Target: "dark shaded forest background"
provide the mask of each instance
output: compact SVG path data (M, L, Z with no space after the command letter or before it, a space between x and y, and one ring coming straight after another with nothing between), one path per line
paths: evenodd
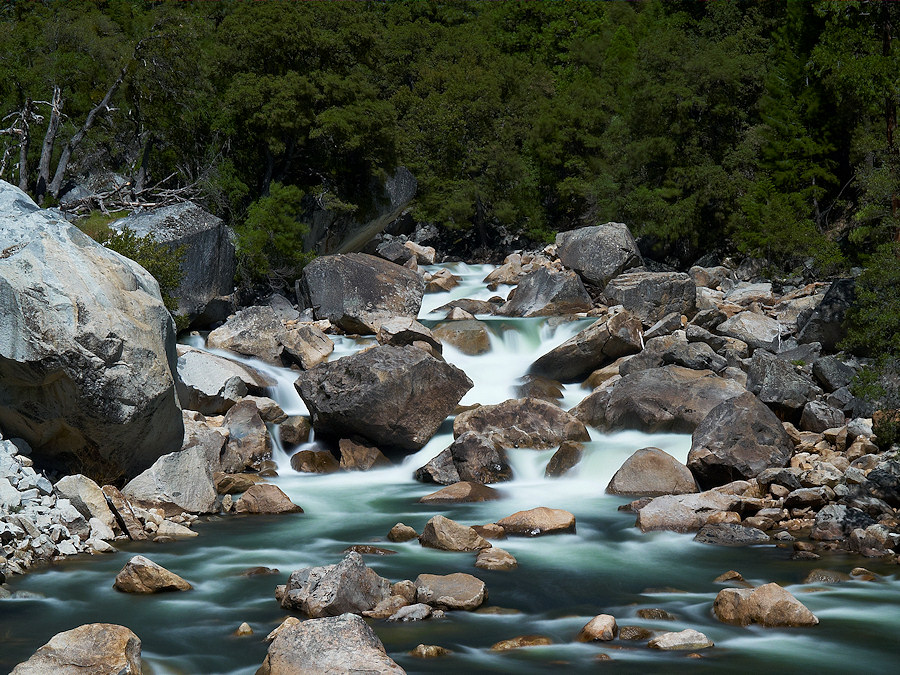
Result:
M168 189L190 186L199 201L235 227L248 259L265 269L269 256L299 256L299 205L305 197L334 209L364 213L375 185L402 165L419 180L412 217L485 244L504 231L540 243L562 230L609 220L626 222L653 258L682 269L708 254L761 257L772 270L821 278L864 267L858 324L867 327L859 341L879 351L898 351L897 240L900 229L896 111L900 88L900 53L893 43L900 23L900 4L887 2L139 2L5 2L0 10L0 176L51 206L69 184L101 169L118 172L137 190L163 182Z

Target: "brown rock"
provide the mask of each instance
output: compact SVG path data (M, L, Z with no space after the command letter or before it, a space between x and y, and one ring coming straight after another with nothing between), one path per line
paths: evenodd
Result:
M718 619L724 623L739 625L746 625L754 623L769 627L784 626L793 627L818 625L818 618L790 593L777 584L771 583L756 588L748 589L727 588L719 592L714 603L713 610Z
M545 477L560 477L565 475L581 461L583 454L583 444L573 441L566 441L560 445L559 449L554 454L549 461L545 470Z
M216 471L213 475L216 491L219 494L235 494L244 492L254 485L265 480L257 474L244 473L234 474L230 474Z
M660 608L644 608L637 610L636 615L640 618L647 620L658 620L673 621L677 618L672 614Z
M496 490L483 484L466 481L461 481L418 499L419 503L465 503L491 501L500 499L500 493Z
M270 514L292 513L297 512L302 513L303 509L292 502L288 496L275 485L267 484L257 484L248 489L234 507L237 513Z
M419 658L437 658L449 655L453 653L452 651L443 647L435 645L418 644L410 653L410 655Z
M30 658L13 669L13 675L98 675L113 672L117 675L142 675L141 640L129 629L120 625L96 623L83 625L71 630L59 633L34 653Z
M390 582L366 566L361 555L351 551L339 563L325 566L303 568L292 572L280 602L283 608L300 610L311 618L337 616L347 613L359 613L374 609L377 604L392 595Z
M377 603L373 609L363 611L362 615L368 618L381 619L387 619L395 614L398 610L411 604L409 600L402 596L397 595L393 595Z
M537 399L511 399L499 404L482 406L462 413L454 419L454 436L458 438L467 431L473 431L494 441L505 447L523 447L541 449L557 446L565 441L590 441L589 434L582 423L556 406Z
M506 651L526 647L550 645L554 643L549 637L538 635L524 635L498 642L491 646L491 651Z
M476 551L484 548L488 548L492 545L470 527L462 525L441 515L436 515L427 522L419 539L423 546L451 551Z
M609 641L615 638L618 630L615 618L611 615L607 614L602 614L596 616L587 623L580 631L576 639L580 642L603 641Z
M477 533L486 539L502 540L506 538L506 534L503 527L495 523L491 523L489 524L472 526Z
M111 485L106 485L102 489L112 512L118 524L131 540L142 540L148 538L142 526L133 511L131 505L122 493L115 487Z
M283 354L305 370L313 367L326 360L334 348L334 344L330 338L313 323L301 323L285 331L280 337L283 347Z
M643 531L660 530L668 530L685 533L698 530L709 521L716 512L729 511L741 502L741 498L711 490L702 493L683 495L666 495L654 498L638 510L636 525Z
M497 522L508 535L525 536L533 537L554 534L575 533L575 516L567 511L559 509L552 509L545 507L539 507L531 510L517 512Z
M346 439L341 439L339 443L340 455L340 468L345 470L366 471L375 468L391 466L390 460L376 447Z
M500 570L504 571L516 568L518 565L517 561L513 555L502 549L493 547L480 550L476 558L475 567L488 570Z
M628 458L612 478L606 489L608 494L658 496L670 494L684 494L697 492L696 483L689 469L667 453L658 448L650 447L638 450Z
M262 460L270 459L272 447L267 428L255 404L251 401L240 401L227 411L222 425L229 430L229 437L220 464L221 470L230 473L238 473L247 468L256 468Z
M472 611L481 605L487 598L487 590L483 581L471 575L463 573L455 573L447 575L420 574L415 581L416 589L416 600L443 609Z
M291 456L291 467L297 472L326 474L335 472L340 469L340 463L329 451L325 450L320 451L306 450L302 450Z
M291 446L300 444L308 441L311 429L311 424L308 417L303 416L290 416L278 426L280 439L284 446Z
M620 640L634 641L646 640L653 636L653 631L652 631L640 626L626 625L619 627L619 634L618 636Z
M415 529L402 523L398 523L392 527L387 536L388 540L394 542L403 542L415 539L419 536Z
M143 556L133 556L115 578L114 588L122 592L144 594L172 591L187 591L193 587L182 578Z

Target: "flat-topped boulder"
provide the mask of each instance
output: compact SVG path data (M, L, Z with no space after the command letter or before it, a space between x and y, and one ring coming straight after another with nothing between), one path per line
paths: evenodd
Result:
M102 673L114 673L118 675L142 675L141 640L129 629L120 625L104 623L95 623L81 626L55 635L26 661L16 666L11 675L94 675Z
M297 285L297 299L301 308L311 308L316 319L327 319L349 333L374 334L382 321L397 316L415 319L418 314L424 294L424 281L415 271L380 258L360 253L320 256L305 266Z
M256 675L296 675L302 673L364 673L372 675L404 675L405 671L388 656L383 645L369 625L361 617L347 613L342 615L298 622L281 629L270 644L264 661Z
M157 281L143 268L89 238L75 226L40 208L20 189L0 180L0 308L0 425L7 436L24 438L32 448L34 460L67 473L84 473L102 484L134 476L160 456L181 448L183 427L175 391L176 354L174 324L162 301Z
M501 496L498 491L483 484L466 481L459 481L419 499L420 503L428 504L437 503L469 503L499 500Z
M653 272L645 270L636 270L621 274L611 280L604 289L604 294L609 305L621 305L641 320L644 325L650 327L669 314L693 316L696 311L696 285L688 274L676 272Z
M708 648L714 646L714 643L704 634L694 629L687 629L677 632L667 632L652 639L648 643L649 648L662 650L698 650Z
M457 415L454 421L454 436L458 438L467 432L474 432L489 439L502 446L511 448L522 447L541 449L557 446L566 441L589 441L590 437L583 423L556 406L538 399L510 399L499 404L480 406Z
M637 317L626 311L598 320L563 343L537 359L529 368L529 373L543 376L564 382L570 382L580 380L598 368L623 356L638 353L643 347L641 336L642 323Z
M699 530L715 513L731 511L739 507L742 501L740 497L712 490L699 493L680 495L666 495L655 498L638 510L636 524L642 531L666 530L684 533Z
M772 583L750 589L728 588L721 590L714 601L713 610L717 618L724 623L746 626L753 623L768 627L800 627L817 625L819 621L815 615L789 592L777 584Z
M311 412L313 426L317 434L345 437L357 435L380 447L395 447L407 450L417 450L424 446L465 393L472 387L472 382L461 370L414 347L379 346L316 367L301 374L294 385Z
M748 391L738 396L724 401L710 411L694 432L687 464L702 487L712 487L736 480L754 478L765 469L786 466L792 456L794 445L781 423L772 411Z
M574 270L587 281L602 288L613 278L628 269L642 265L643 261L633 236L625 223L609 223L581 228L556 234L557 253L561 262L567 267Z
M683 464L667 453L658 448L648 447L636 451L626 460L607 485L606 492L610 494L637 496L659 496L669 494L681 494L697 492L696 482L689 469Z
M455 573L447 575L419 574L414 583L416 590L416 601L427 604L440 609L472 611L480 607L487 598L487 589L485 583L476 577L465 573Z
M267 388L276 384L273 380L254 368L218 355L184 345L177 345L177 370L179 379L176 385L179 399L183 408L200 412L205 415L216 415L224 413L239 400L250 393L259 395L264 394Z
M765 315L749 311L744 311L736 314L717 326L716 330L719 334L740 340L746 343L753 349L765 349L771 351L777 351L780 345L782 333L788 334L789 330L777 321Z
M498 521L497 522L509 536L523 536L532 537L556 534L574 533L576 524L574 515L568 511L543 507L538 507L533 509L517 512Z

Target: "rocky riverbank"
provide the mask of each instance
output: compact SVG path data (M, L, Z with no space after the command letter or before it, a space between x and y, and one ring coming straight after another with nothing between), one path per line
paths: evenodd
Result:
M699 542L730 546L766 543L792 547L798 561L844 550L892 564L897 561L900 462L895 451L879 449L869 409L849 391L860 360L835 351L853 280L786 287L754 276L751 267L693 267L686 273L659 271L642 259L626 226L612 223L565 233L543 252L513 254L484 281L504 297L453 300L421 322L417 320L425 292L444 292L456 282L451 270L420 270L436 253L409 243L378 247L386 259L364 254L322 257L305 269L293 300L279 296L231 315L206 338L215 353L175 343L170 323L157 325L154 367L170 382L150 407L181 440L155 435L123 454L133 433L147 433L146 420L134 421L119 397L114 419L93 397L103 383L116 393L140 362L98 306L85 305L90 294L63 296L48 273L70 263L87 276L90 264L64 255L41 259L36 242L93 250L71 227L27 203L7 185L4 250L0 268L4 284L3 381L0 452L0 572L5 578L61 556L112 551L117 541L193 537L190 525L203 514L292 512L300 508L265 478L273 476L273 446L291 451L294 470L312 472L360 471L387 466L425 445L449 416L455 416L452 443L415 472L419 481L449 486L421 499L423 505L494 500L492 487L515 478L507 453L514 448L558 448L547 467L548 476L577 472L590 429L693 433L686 465L655 448L636 448L606 489L629 497L639 530L691 533ZM370 661L397 672L371 628L346 613L393 621L439 618L440 612L475 609L488 592L483 581L467 573L435 591L436 579L391 581L370 573L355 552L337 564L357 571L339 575L336 565L301 569L276 594L282 606L312 619L286 628L272 644L262 672L290 672L299 663L342 663L341 640L367 645ZM590 325L534 361L515 398L489 405L458 406L473 380L441 356L446 344L467 354L490 349L481 317L591 318ZM476 569L515 570L517 558L491 543L503 537L575 531L574 515L534 503L533 508L472 528L436 514L419 534L410 528L370 533L394 541L418 537L424 547L473 553ZM797 605L764 584L752 593L736 592L715 600L715 614L729 624L813 625L808 609L772 619L768 605ZM275 384L264 365L297 370L296 389L311 414L289 417L270 396ZM158 301L140 270L131 270L109 304L137 311ZM651 648L700 650L711 641L696 631L653 636ZM586 640L606 641L620 635L614 618L599 614L585 629ZM336 343L363 335L369 348L330 360ZM563 384L582 383L584 400L566 411L561 406ZM39 362L42 374L20 399L21 380L12 376ZM68 343L46 328L73 314L79 313ZM54 304L22 301L43 284L54 290ZM22 218L46 234L29 240L22 232ZM63 444L68 427L79 430L77 443ZM300 449L314 428L318 445Z

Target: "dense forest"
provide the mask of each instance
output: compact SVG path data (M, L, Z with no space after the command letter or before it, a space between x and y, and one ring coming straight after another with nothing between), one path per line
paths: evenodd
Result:
M372 186L403 165L419 180L413 216L489 246L502 231L542 243L561 230L608 220L627 222L652 258L682 269L707 253L760 257L774 270L824 277L862 266L872 298L865 319L880 349L897 350L897 314L882 307L899 273L894 247L900 231L900 159L896 125L900 80L900 50L892 43L900 25L900 5L888 2L277 2L110 2L18 2L0 7L0 174L49 206L75 181L105 168L127 177L129 190L190 188L199 201L234 225L248 260L259 268L302 260L297 217L304 198L349 212L366 210Z

